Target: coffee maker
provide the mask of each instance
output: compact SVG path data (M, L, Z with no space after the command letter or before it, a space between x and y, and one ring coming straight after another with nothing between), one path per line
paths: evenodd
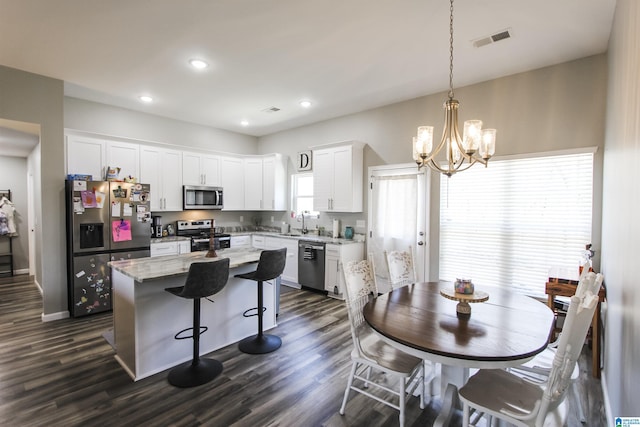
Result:
M152 216L151 237L154 238L161 238L162 236L162 225L161 216Z

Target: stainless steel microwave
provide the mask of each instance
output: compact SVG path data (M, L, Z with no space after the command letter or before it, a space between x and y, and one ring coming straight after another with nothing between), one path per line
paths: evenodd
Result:
M184 185L183 188L183 209L187 210L200 209L223 209L223 187L198 186Z

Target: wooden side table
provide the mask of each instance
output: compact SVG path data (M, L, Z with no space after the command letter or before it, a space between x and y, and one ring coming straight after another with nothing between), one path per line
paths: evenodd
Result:
M603 302L606 296L606 292L604 286L601 287L598 293L598 305L595 311L591 326L592 332L592 375L596 378L600 378L601 363L600 356L600 346L601 334L599 326L600 324L600 316L601 302ZM574 295L576 290L577 285L575 284L560 283L554 282L547 282L545 288L545 292L548 296L548 305L555 313L554 306L554 301L556 296L570 297ZM553 333L555 339L555 327Z

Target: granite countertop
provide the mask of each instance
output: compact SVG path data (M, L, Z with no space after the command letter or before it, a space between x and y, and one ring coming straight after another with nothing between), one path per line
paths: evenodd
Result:
M191 241L190 237L180 236L166 236L168 237L156 238L151 238L150 242L151 244L158 243L174 242L179 241Z
M243 248L233 249L216 250L217 258L209 258L205 257L206 251L193 252L188 254L161 256L150 258L143 258L121 261L115 261L109 262L109 266L113 269L139 282L175 275L186 274L190 266L194 262L208 262L226 258L230 258L230 268L234 268L249 263L257 262L260 257L261 249L251 249Z
M259 235L296 240L301 240L318 242L341 245L360 243L364 243L364 241L354 240L356 239L335 238L326 236L320 236L313 234L307 234L283 233L263 231L250 231L246 232L234 232L228 233L232 236Z

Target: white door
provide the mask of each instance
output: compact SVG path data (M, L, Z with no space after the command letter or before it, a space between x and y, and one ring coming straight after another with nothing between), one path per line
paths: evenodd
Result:
M379 287L384 291L388 284L388 273L384 256L384 251L398 250L408 250L409 246L413 248L416 273L420 282L429 277L428 222L428 173L423 169L418 171L416 166L412 164L369 167L369 206L368 210L369 236L367 240L367 249L368 255L373 257Z

